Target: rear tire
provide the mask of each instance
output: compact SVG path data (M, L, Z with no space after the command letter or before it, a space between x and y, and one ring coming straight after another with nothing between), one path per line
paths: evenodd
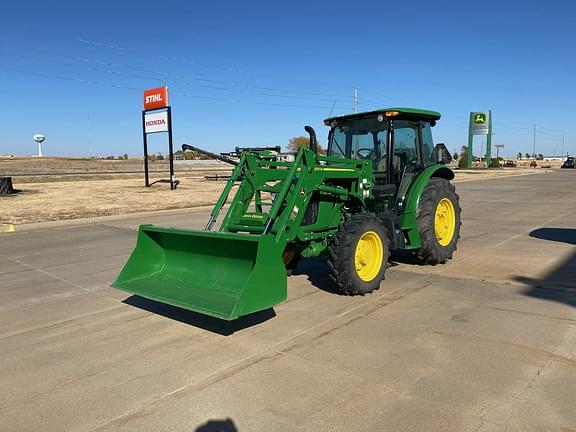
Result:
M433 265L446 263L453 255L457 248L457 244L460 237L461 215L461 209L459 205L459 198L455 191L455 187L448 180L437 177L432 177L421 195L416 213L418 227L422 244L421 248L417 250L416 255L421 263Z
M328 248L330 258L328 262L329 270L329 275L336 285L339 292L345 295L363 295L378 289L385 276L389 255L389 239L386 229L379 219L373 216L365 215L355 215L350 219L344 222L337 233L331 239Z

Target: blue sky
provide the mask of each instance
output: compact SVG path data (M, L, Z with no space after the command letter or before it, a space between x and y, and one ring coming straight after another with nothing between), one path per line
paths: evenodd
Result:
M308 1L274 2L96 1L11 2L2 5L3 22L0 31L0 88L3 98L0 119L0 154L32 154L37 151L31 135L43 132L47 137L43 152L50 155L136 155L142 152L141 123L142 89L169 85L176 147L185 142L216 151L232 150L235 146L285 145L290 137L304 134L303 125L313 125L323 143L327 132L321 121L330 114L343 114L353 111L353 88L358 89L360 111L387 106L407 106L434 109L444 114L434 132L436 142L445 142L451 151L466 144L468 112L492 109L494 122L494 143L506 145L501 155L532 152L533 126L537 124L536 153L560 153L564 130L565 152L576 153L575 86L576 7L571 1L526 2L506 1L368 2ZM166 153L166 138L159 134L152 138L151 151ZM475 153L479 155L483 138L475 138Z

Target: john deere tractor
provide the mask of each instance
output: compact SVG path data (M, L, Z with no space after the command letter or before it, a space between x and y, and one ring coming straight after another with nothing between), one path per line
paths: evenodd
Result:
M390 108L329 118L324 123L330 127L326 156L318 154L315 132L310 126L305 128L310 135L310 147L301 147L291 162L281 161L276 151L264 149L244 149L203 231L142 225L139 229L137 246L113 286L138 295L227 320L269 308L287 298L287 273L299 259L327 255L327 272L340 292L347 295L364 295L378 289L384 278L390 255L393 251L411 251L421 263L436 265L451 259L456 249L461 225L459 200L452 183L453 173L444 163L449 156L442 145L434 147L431 130L441 116L435 111L404 108Z

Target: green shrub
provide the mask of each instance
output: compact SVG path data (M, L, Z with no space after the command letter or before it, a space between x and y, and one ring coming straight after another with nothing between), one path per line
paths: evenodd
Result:
M490 168L499 168L501 167L500 162L498 158L491 158Z

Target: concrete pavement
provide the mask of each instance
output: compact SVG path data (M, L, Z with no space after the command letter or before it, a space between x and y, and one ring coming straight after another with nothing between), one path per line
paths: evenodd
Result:
M426 267L405 260L394 264L379 292L363 297L343 297L331 293L322 260L307 261L289 281L289 300L274 309L229 324L108 288L135 243L135 227L140 223L201 227L207 218L205 210L131 218L91 225L70 226L0 235L0 431L235 431L479 431L576 430L576 196L574 172L560 172L458 184L464 219L461 244L454 261L444 266Z

